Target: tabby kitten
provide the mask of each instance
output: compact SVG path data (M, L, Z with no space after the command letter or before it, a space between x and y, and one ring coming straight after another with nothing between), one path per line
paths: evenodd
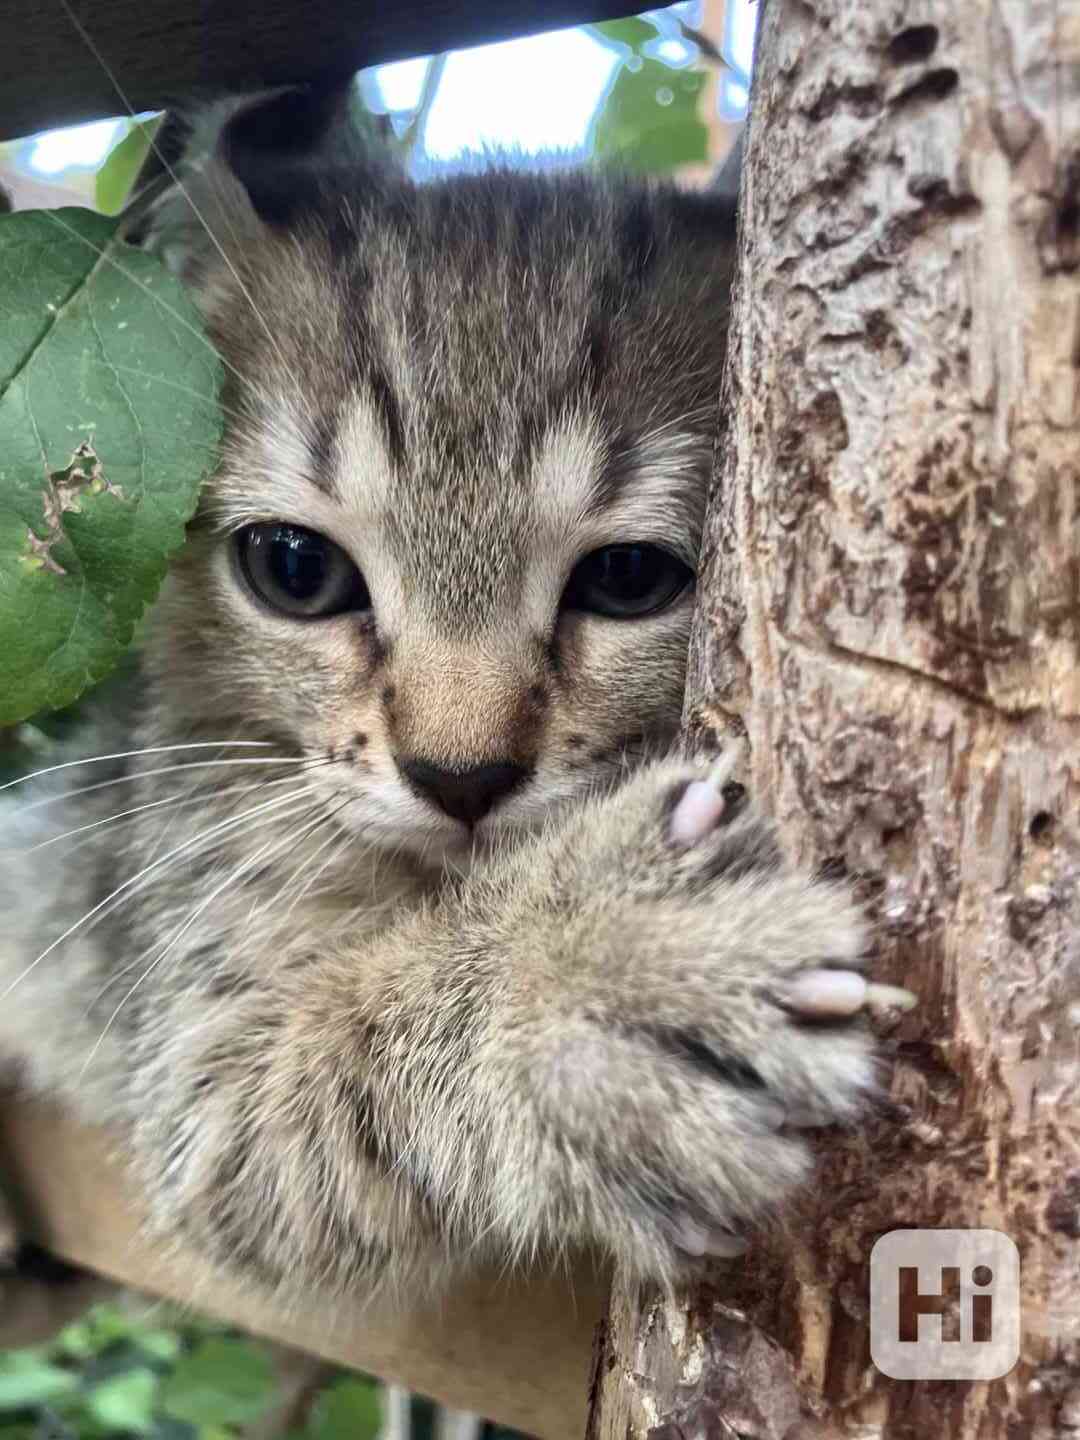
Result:
M62 773L64 803L34 797L14 814L24 851L1 869L0 1051L20 1059L24 1082L128 1131L132 1165L160 1231L260 1286L367 1290L480 1259L506 1261L596 1249L666 1281L704 1251L729 1251L807 1177L808 1149L791 1124L851 1120L872 1083L869 1040L855 1015L821 1027L805 1012L829 1009L829 968L857 965L860 929L848 897L787 867L766 822L740 803L688 824L700 764L667 757L679 724L696 565L714 440L733 254L731 209L719 199L589 174L479 173L418 186L348 145L326 106L292 91L216 117L138 236L188 280L227 368L227 430L220 463L147 629L140 698L120 723L103 721L95 750L136 754ZM45 866L31 846L78 828L73 851Z

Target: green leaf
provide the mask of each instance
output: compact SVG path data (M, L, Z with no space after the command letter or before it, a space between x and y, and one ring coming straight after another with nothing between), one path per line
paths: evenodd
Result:
M82 1320L67 1325L57 1336L55 1342L56 1350L63 1356L79 1361L88 1359L97 1353L96 1338L88 1321Z
M181 1347L180 1338L175 1332L161 1329L150 1329L133 1334L133 1338L138 1348L157 1360L171 1362L179 1355Z
M162 582L169 553L179 546L220 440L220 362L202 334L196 314L180 285L154 258L121 244L114 222L86 211L67 209L0 216L0 726L10 725L34 712L67 705L114 666L130 641L136 622Z
M105 1426L117 1430L143 1434L151 1428L158 1378L154 1372L145 1368L137 1368L117 1375L93 1387L86 1396L86 1406L91 1415Z
M161 1408L172 1418L200 1426L250 1423L259 1417L275 1399L276 1383L270 1362L262 1351L246 1341L228 1338L210 1338L181 1359L175 1370L161 1385Z
M36 1353L15 1351L0 1355L0 1411L15 1411L47 1403L78 1388L78 1377L70 1371L48 1363Z
M657 27L639 16L629 18L600 22L587 27L593 35L607 43L622 47L627 47L636 53L646 44L656 40L658 35Z
M147 156L162 117L158 116L148 121L130 121L124 135L108 154L95 176L95 203L98 209L108 215L115 215L122 209Z
M626 167L654 173L668 171L685 164L700 163L707 159L708 133L697 111L706 76L698 71L676 70L652 58L640 58L636 67L622 66L593 125L592 140L594 152L600 160L614 160Z
M314 1408L308 1431L312 1440L377 1440L383 1425L382 1406L377 1386L373 1381L356 1378L347 1378L333 1384L319 1396Z
M63 1328L52 1343L55 1351L74 1360L86 1361L101 1356L118 1345L136 1343L142 1346L148 1337L161 1333L159 1329L150 1326L144 1317L117 1304L102 1303L94 1306L78 1319ZM179 1340L173 1340L176 1347L171 1355L162 1357L171 1359L179 1345ZM164 1332L171 1339L171 1332Z
M128 1339L136 1327L132 1319L116 1305L101 1304L93 1307L81 1317L63 1328L53 1343L56 1351L74 1360L87 1360L97 1356L117 1342Z

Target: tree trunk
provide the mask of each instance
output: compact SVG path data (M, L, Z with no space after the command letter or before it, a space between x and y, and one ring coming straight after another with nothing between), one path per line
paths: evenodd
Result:
M775 814L794 857L851 877L874 919L874 977L914 989L921 1003L880 1038L892 1070L890 1101L862 1132L821 1140L821 1182L785 1238L767 1237L677 1303L618 1281L598 1357L590 1435L595 1440L800 1440L812 1436L889 1440L1072 1440L1080 1435L1080 266L1080 0L769 0L762 21L742 204L741 256L725 402L729 428L711 515L686 715L691 740L721 745L746 734L752 793ZM869 1252L882 1234L911 1227L1002 1230L1020 1247L1023 1307L1020 1363L999 1380L888 1380L870 1361Z

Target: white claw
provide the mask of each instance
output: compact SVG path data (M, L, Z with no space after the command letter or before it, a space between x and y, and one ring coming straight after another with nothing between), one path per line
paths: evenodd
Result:
M908 1012L918 1004L917 996L912 992L904 988L886 984L870 983L867 987L866 1004L873 1007L884 1008L895 1008Z
M726 803L723 791L740 758L740 748L736 746L723 756L704 779L690 782L672 813L669 832L672 842L689 848L697 844L718 825L724 814Z
M743 1254L748 1247L748 1241L721 1228L704 1225L685 1215L680 1217L676 1223L675 1241L679 1248L694 1258L709 1256L719 1258L729 1258Z
M867 982L859 973L850 970L818 968L805 970L786 983L779 991L778 997L785 1006L804 1015L823 1018L852 1016L865 1006L909 1010L917 1004L916 996L904 988Z
M673 842L688 848L695 845L715 828L722 817L726 804L722 791L709 780L690 782L672 813L670 825L670 837Z
M687 1254L694 1257L700 1257L707 1253L705 1249L708 1237L706 1227L686 1216L679 1216L675 1226L675 1244Z
M716 1228L710 1227L706 1253L712 1257L721 1258L733 1258L744 1254L749 1247L749 1242L744 1238Z
M867 998L868 985L864 978L855 971L823 968L805 970L789 981L782 989L780 997L787 1007L805 1015L824 1018L855 1015L863 1006Z

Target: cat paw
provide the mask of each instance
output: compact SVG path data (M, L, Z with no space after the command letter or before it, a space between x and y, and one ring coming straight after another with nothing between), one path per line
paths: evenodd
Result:
M771 1215L811 1174L807 1128L856 1122L876 1088L874 1044L865 1013L878 1005L909 1005L912 996L868 981L863 966L864 931L858 912L846 890L797 872L784 861L773 828L719 772L668 762L646 771L610 798L591 834L592 882L607 892L591 925L595 944L574 986L577 1007L568 1027L575 1062L562 1050L552 1114L571 1130L566 1139L590 1167L595 1215L604 1241L641 1270L669 1274L689 1257L738 1254L748 1230Z

